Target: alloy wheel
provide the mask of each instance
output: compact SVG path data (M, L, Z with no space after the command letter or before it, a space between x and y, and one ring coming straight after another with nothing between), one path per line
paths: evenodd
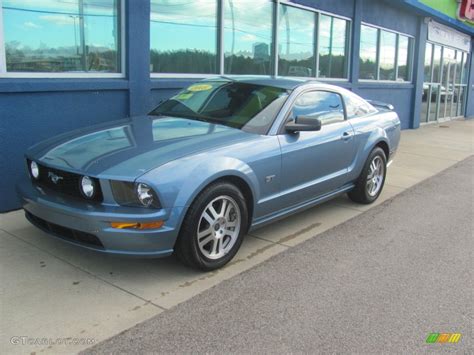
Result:
M209 259L216 260L226 255L231 250L238 238L241 225L241 214L240 209L236 201L229 196L222 195L212 200L205 208L202 213L198 224L197 235L197 240L199 249L204 256Z
M379 192L383 184L385 169L384 163L381 157L377 155L373 159L369 167L369 172L367 178L366 188L368 195L372 197L376 196Z

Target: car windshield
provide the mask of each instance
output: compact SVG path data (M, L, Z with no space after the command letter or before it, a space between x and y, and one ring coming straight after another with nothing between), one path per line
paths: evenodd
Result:
M183 90L173 97L163 102L149 114L153 115L179 117L192 119L229 126L253 133L265 135L289 94L287 90L275 87L230 81L207 81L194 84Z

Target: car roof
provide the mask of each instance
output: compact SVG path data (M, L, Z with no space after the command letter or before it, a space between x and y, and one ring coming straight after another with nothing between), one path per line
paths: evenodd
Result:
M205 79L204 81L226 80L244 83L259 85L270 86L284 89L289 90L293 90L299 86L306 84L313 83L315 84L320 82L312 79L307 79L287 78L272 76L238 76L218 76L214 78Z

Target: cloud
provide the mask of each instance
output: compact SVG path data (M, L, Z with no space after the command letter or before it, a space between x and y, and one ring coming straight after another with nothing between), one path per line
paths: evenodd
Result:
M72 25L74 25L75 22L73 17L66 15L43 15L45 16L40 16L39 18L44 21L50 22L59 26Z
M23 22L23 26L26 28L36 29L40 29L43 27L34 23L34 22L29 21L24 23Z
M240 36L240 40L250 42L254 42L258 39L257 38L255 35L251 34L242 34L244 35Z

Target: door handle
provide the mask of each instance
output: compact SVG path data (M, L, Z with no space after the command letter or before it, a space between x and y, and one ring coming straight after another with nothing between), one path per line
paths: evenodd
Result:
M341 138L342 140L347 141L351 139L355 135L351 132L348 131L344 132Z

